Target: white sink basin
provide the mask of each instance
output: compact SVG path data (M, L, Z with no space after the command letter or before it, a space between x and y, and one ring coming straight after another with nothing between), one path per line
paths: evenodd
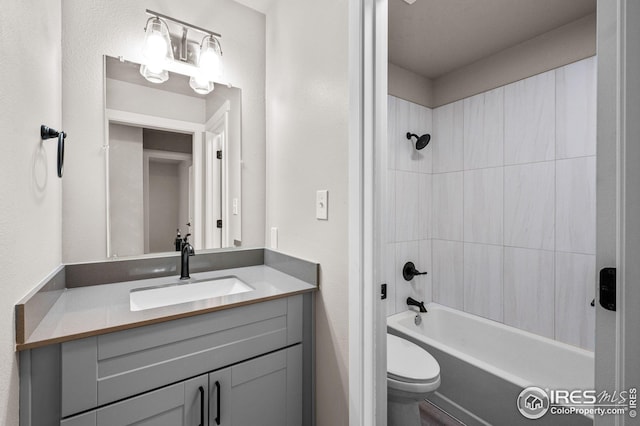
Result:
M137 311L206 299L210 298L227 296L256 290L235 276L228 276L209 280L172 284L167 285L134 289L130 291L130 307L131 311Z

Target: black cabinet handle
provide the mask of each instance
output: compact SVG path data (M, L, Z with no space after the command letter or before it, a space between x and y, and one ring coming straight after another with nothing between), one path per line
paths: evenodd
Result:
M204 426L205 424L205 417L204 413L205 411L204 409L205 391L202 385L199 387L200 399L200 422L199 426Z
M215 381L216 391L216 398L217 410L217 414L215 418L216 425L220 425L221 406L220 402L221 400L220 389L220 385L219 381Z

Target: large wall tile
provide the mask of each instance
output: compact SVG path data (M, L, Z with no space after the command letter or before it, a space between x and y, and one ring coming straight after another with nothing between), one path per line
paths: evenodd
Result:
M412 281L407 281L403 278L402 273L403 266L407 261L411 261L415 264L420 264L420 241L413 241L415 242L397 243L396 245L395 276L396 312L401 312L407 310L406 300L408 296L420 301L425 300L426 277L422 276L416 276Z
M466 170L479 168L503 166L504 130L503 87L468 98L464 100L464 166Z
M463 243L440 240L432 240L433 276L433 301L454 308L463 309L464 301L463 260Z
M424 239L431 238L432 229L432 206L433 202L432 191L432 174L421 174L419 178L419 191L418 195L419 199L419 203L420 239Z
M419 168L417 162L413 161L411 157L414 150L405 136L410 126L410 115L411 103L400 98L396 98L395 118L395 122L393 139L390 143L390 149L394 150L395 162L395 169L398 170L419 172Z
M550 71L507 85L504 90L504 123L505 127L504 148L504 158L505 164L518 164L541 161L551 160L555 159L555 71Z
M432 234L433 238L462 241L463 237L463 172L451 172L453 173L436 174L432 175Z
M556 256L555 269L556 296L555 313L555 339L590 350L594 350L595 320L595 307L589 306L595 295L595 255L586 255L557 252Z
M433 279L432 256L432 240L421 240L419 249L420 257L418 264L416 262L416 268L421 272L427 272L427 275L420 276L423 282L424 288L424 299L425 303L431 302L433 299Z
M503 244L503 167L464 171L464 241L492 244Z
M502 292L503 282L503 246L464 243L464 311L497 321L502 321L503 296Z
M386 201L384 204L385 214L384 221L386 225L386 242L396 242L396 185L395 187L396 179L396 172L393 170L387 170L387 176Z
M406 132L411 132L419 135L431 132L431 115L430 110L425 107L397 98L396 103L396 124L394 129L396 142L392 142L391 149L395 145L395 165L396 170L419 172L430 172L431 168L431 148L429 146L419 151L415 149L415 137L411 141L406 138Z
M431 144L433 152L433 173L439 173L463 170L463 134L464 130L463 113L464 108L463 101L459 101L433 109L433 132Z
M596 157L582 157L568 160L557 160L556 168L556 250L589 254L595 254L595 246L596 216L595 212L596 204Z
M556 70L556 82L557 88L556 103L557 117L556 140L556 158L565 158L596 155L596 58L592 57L560 68Z
M432 115L432 110L424 106L412 103L410 107L410 120L409 124L411 132L420 136L424 134L433 134ZM415 158L419 158L418 163L418 170L423 173L432 173L432 151L433 149L431 143L421 150L415 150L415 143L416 139L412 138L412 144Z
M504 174L504 216L505 220L504 241L505 245L519 247L550 250L554 250L554 207L555 165L553 161L523 165L505 167Z
M396 242L420 240L421 221L420 210L420 199L419 195L421 174L408 172L396 171L395 187L396 207Z
M534 250L505 247L504 258L504 305L503 309L504 323L509 325L551 338L554 338L554 253L549 251Z
M397 121L396 112L397 98L393 96L388 96L387 115L388 119L387 122L387 167L390 169L395 169L395 157L397 149L399 132L396 131Z

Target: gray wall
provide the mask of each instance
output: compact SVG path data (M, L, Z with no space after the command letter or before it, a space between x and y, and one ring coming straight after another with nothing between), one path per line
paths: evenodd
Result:
M399 98L432 108L440 106L486 91L595 55L596 51L596 15L592 14L546 33L446 74L434 80L422 77L389 63L389 94Z
M110 219L112 252L119 257L144 253L143 158L143 129L124 125L110 124L109 128L110 164L109 178L110 192Z
M267 231L273 226L279 228L279 249L286 253L318 262L321 266L320 280L315 309L316 345L316 419L319 426L348 425L348 157L349 86L348 69L348 1L280 0L267 11L267 156ZM315 202L316 190L328 189L328 222L315 219Z
M149 166L149 252L165 252L174 250L174 241L176 234L176 230L179 226L186 233L186 226L179 222L180 212L180 178L179 165L175 163L170 163L150 161Z
M265 43L264 38L265 16L231 0L190 0L172 3L159 0L147 0L135 2L124 0L101 0L94 2L79 0L65 0L62 6L63 30L62 40L63 56L62 61L63 73L62 77L64 110L63 119L66 128L80 142L68 151L63 196L63 230L66 236L63 242L63 260L73 262L104 259L106 255L106 225L104 140L103 55L122 56L131 61L140 62L146 8L160 12L221 33L224 52L225 72L231 83L243 89L243 134L245 149L243 176L245 196L243 209L263 219L265 206L265 124L264 95ZM264 244L264 219L244 223L245 245L260 246ZM250 242L246 236L254 236Z
M61 182L56 173L56 139L40 142L40 125L45 124L58 129L63 128L61 113L61 1L25 1L11 0L3 2L0 23L2 38L0 45L0 76L0 127L3 131L2 152L0 159L0 234L2 238L0 253L2 264L0 279L0 315L3 326L0 330L0 425L18 425L18 371L14 331L14 305L61 262ZM70 131L67 141L67 153L84 142Z

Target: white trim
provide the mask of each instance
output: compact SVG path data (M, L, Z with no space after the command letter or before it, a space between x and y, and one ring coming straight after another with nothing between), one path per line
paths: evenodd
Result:
M206 129L203 124L192 122L172 119L125 111L111 109L107 108L106 111L107 122L112 123L121 124L160 130L170 130L176 132L191 134L197 132L202 132Z
M212 116L205 125L206 131L215 133L222 125L223 129L222 145L218 148L222 151L223 155L220 165L221 167L220 173L221 179L221 217L223 224L221 235L221 247L228 247L233 246L232 241L230 241L231 217L229 198L229 169L230 171L229 160L230 155L229 146L229 116L231 109L231 105L228 99Z
M365 0L349 0L349 86L350 90L349 145L349 260L349 408L349 425L354 426L365 426L365 399L371 400L371 394L365 394L364 383L364 352L369 348L365 348L363 340L365 317L363 302L364 297L363 272L364 266L363 207L363 124L363 105L364 101L363 74L363 36Z
M637 260L640 253L640 169L636 166L640 160L640 124L637 119L640 109L640 77L637 71L640 66L640 4L634 0L599 0L598 5L598 140L597 169L598 173L597 198L597 268L615 265L617 270L617 312L606 311L597 304L596 323L596 389L619 392L640 386L640 370L636 367L640 346L640 336L637 331L640 320L640 312L637 308L640 297L640 266ZM599 426L637 424L637 420L625 415L619 416L595 416L595 424Z
M618 305L620 309L619 349L618 368L619 380L622 390L640 386L640 370L637 366L640 349L640 336L637 331L640 320L640 311L637 306L640 301L640 266L637 261L640 256L640 171L637 164L640 160L640 124L637 119L640 114L640 76L638 72L640 65L640 4L635 0L623 0L619 6L620 32L620 83L619 92L620 98L619 131L619 171L620 193L619 206L620 212L619 219L620 227L619 242ZM637 420L624 415L621 424L637 424Z
M223 114L230 112L231 108L230 101L226 100L223 104L211 117L205 124L205 130L210 132L213 128L217 127L216 124L221 118Z
M387 0L351 0L349 11L349 46L350 122L349 155L349 307L349 425L386 425L386 320L379 294L379 286L382 282L383 270L379 268L380 251L383 235L381 208L386 185L380 185L380 180L385 178L386 167L381 168L386 142L386 122Z

